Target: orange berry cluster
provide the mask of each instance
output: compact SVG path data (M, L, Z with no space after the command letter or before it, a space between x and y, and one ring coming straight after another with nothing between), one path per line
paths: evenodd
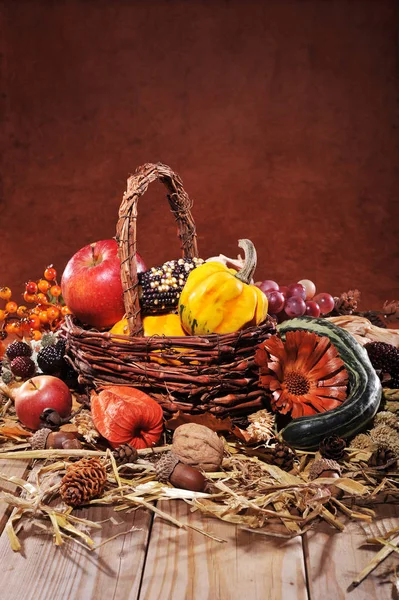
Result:
M36 281L31 280L26 283L23 295L24 304L19 304L12 299L12 290L8 287L0 287L0 299L5 302L4 307L0 309L0 329L3 338L7 334L19 337L28 337L35 341L40 340L42 333L55 330L65 315L71 312L62 300L61 289L57 282L57 273L53 265L49 265L44 271L43 277Z

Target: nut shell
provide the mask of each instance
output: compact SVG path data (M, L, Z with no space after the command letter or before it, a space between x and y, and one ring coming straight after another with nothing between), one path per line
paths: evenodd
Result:
M62 448L65 449L81 449L82 447L82 445L80 441L76 438L74 439L69 439L65 440L62 444Z
M65 443L69 441L77 440L77 435L71 432L57 431L53 432L49 433L46 442L46 448L50 449L76 448L76 446L64 446ZM78 446L81 447L81 445Z
M223 458L224 446L223 442L214 431L205 426L194 423L188 423L180 426L174 432L172 444L172 451L179 459L183 463L207 472L218 471L222 463Z

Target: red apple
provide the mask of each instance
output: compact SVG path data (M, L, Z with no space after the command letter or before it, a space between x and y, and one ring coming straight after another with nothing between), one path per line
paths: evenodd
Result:
M33 430L37 430L41 424L40 417L45 408L52 408L57 411L62 418L66 418L71 414L72 404L72 398L71 393L67 385L60 379L56 377L48 375L39 375L28 380L16 391L15 398L15 408L17 416L23 425Z
M67 264L62 276L61 283L62 294L66 304L74 315L82 322L98 329L109 328L124 317L125 310L123 300L123 294L120 271L120 261L118 255L118 246L114 238L89 244L74 254ZM139 254L136 255L138 273L145 270L145 266Z

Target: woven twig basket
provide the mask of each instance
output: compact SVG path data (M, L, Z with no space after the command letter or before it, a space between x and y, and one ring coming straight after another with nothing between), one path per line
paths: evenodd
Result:
M120 208L116 232L121 262L121 276L124 293L124 302L131 336L125 336L84 329L71 316L67 316L64 328L68 342L68 353L79 374L79 381L91 388L100 388L111 384L134 386L147 392L159 402L167 418L177 411L194 414L209 412L221 417L240 418L263 407L266 395L258 386L258 373L253 359L256 346L275 332L273 324L269 318L264 324L235 333L221 335L173 337L159 336L143 337L136 259L136 231L138 199L145 193L150 183L157 179L165 185L169 204L177 222L183 257L190 258L198 256L197 250L195 224L191 214L191 203L178 176L167 165L159 164L144 164L128 179L127 186Z

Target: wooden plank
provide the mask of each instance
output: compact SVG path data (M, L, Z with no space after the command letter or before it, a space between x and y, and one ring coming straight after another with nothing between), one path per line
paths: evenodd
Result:
M115 513L111 507L91 507L77 512L76 516L90 519L97 522L114 517L119 523L104 522L101 530L92 529L90 533L94 541L98 544L119 532L125 532L134 527L134 531L116 538L94 551L89 551L73 542L68 542L59 547L54 546L51 537L37 529L29 527L18 535L23 547L21 553L15 553L11 550L5 531L0 538L0 587L2 600L70 600L136 600L138 593L145 556L151 517L148 511L142 508L135 511Z
M308 596L307 592L301 539L299 537L289 540L266 537L240 530L236 526L208 517L204 517L200 512L190 513L189 507L181 501L163 501L157 506L183 522L191 524L226 540L226 544L209 539L199 532L175 527L155 515L153 523L139 600L152 600L160 598L173 598L173 600L197 600L201 599L224 600L243 598L254 600L306 600Z
M8 461L0 458L0 473L1 473L7 476L14 476L24 479L28 472L29 461L22 461L18 460ZM8 519L13 509L3 501L1 501L1 491L15 492L16 486L13 484L0 480L0 534L3 530Z
M398 525L399 507L392 505L380 505L377 509L380 517L369 524L364 522L354 521L348 521L344 531L340 533L335 530L326 523L320 523L315 530L307 533L304 539L304 546L310 585L310 595L312 600L324 598L359 600L392 600L392 585L387 574L387 567L398 564L398 555L392 554L356 588L352 589L351 584L353 580L382 547L381 545L372 546L365 544L367 538L380 536Z

